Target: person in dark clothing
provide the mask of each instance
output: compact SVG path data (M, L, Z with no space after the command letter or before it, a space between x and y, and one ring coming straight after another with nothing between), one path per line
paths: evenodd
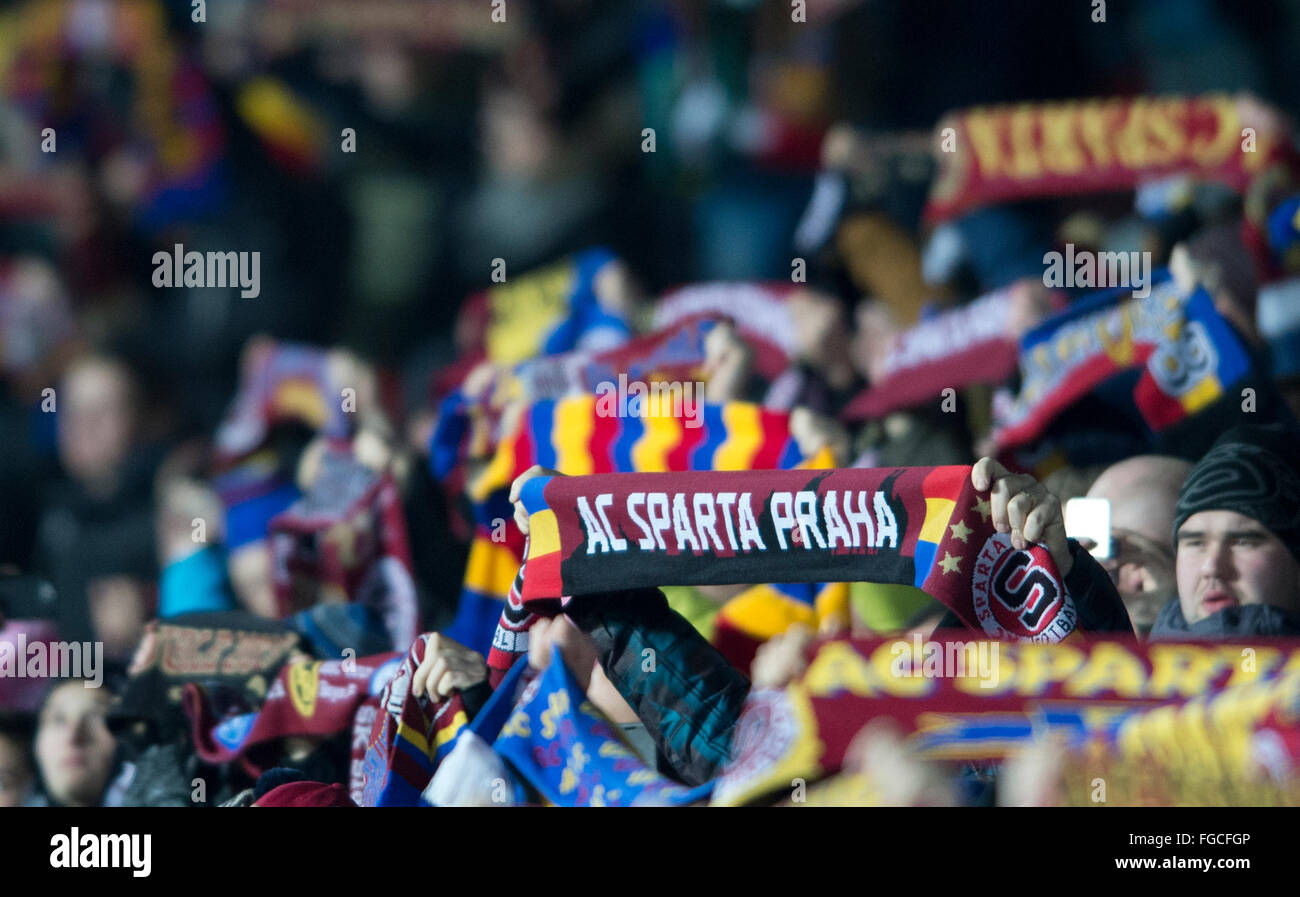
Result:
M154 454L136 441L141 410L134 378L124 364L110 357L86 356L72 364L57 389L59 461L67 478L51 486L37 532L35 568L51 580L57 593L59 631L64 640L104 640L106 653L115 660L129 656L152 609L148 586L156 577L153 508L151 493Z
M1181 489L1174 525L1178 595L1164 606L1152 629L1151 639L1222 638L1244 636L1300 636L1300 431L1275 425L1238 427L1224 434L1193 469Z
M751 687L749 680L734 667L683 617L671 609L660 589L645 589L612 594L574 597L565 608L565 616L594 643L602 670L643 724L671 773L690 786L701 784L717 776L729 754L732 733ZM646 658L654 658L654 664L647 668Z

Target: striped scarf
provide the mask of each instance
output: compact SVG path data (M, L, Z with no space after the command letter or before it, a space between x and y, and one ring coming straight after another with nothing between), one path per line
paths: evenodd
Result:
M424 634L415 640L380 694L379 708L374 718L360 763L359 786L355 787L354 799L362 806L417 806L421 794L441 762L450 753L458 733L470 723L464 700L459 691L442 700L431 700L428 694L418 697L410 693L410 679L423 660L430 634Z
M686 427L682 419L667 414L642 417L605 417L597 412L597 396L585 395L554 401L539 402L527 409L510 435L501 442L491 463L470 486L469 495L474 504L475 534L469 553L457 618L446 632L450 637L479 651L487 650L505 599L524 556L524 539L512 522L513 511L505 492L513 480L535 464L573 475L622 471L736 470L823 466L833 462L825 449L812 457L805 456L789 430L789 414L769 411L748 402L701 406L699 428Z
M489 382L470 395L463 386L442 400L429 454L435 478L445 482L470 461L492 457L504 409L513 402L534 403L584 393L595 394L607 384L617 384L621 375L629 381L685 383L704 380L705 341L716 322L712 317L694 316L606 351L577 351L531 359L509 368L498 367Z

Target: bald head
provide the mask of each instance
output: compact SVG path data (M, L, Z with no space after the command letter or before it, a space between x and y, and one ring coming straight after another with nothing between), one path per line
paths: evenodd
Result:
M1177 586L1174 568L1173 522L1182 485L1192 467L1189 463L1173 457L1149 455L1130 458L1106 468L1088 491L1088 497L1109 500L1111 511L1112 555L1101 562L1114 581L1138 633L1145 634L1154 623L1162 607L1176 594Z
M1179 493L1192 465L1184 460L1167 456L1145 455L1130 458L1112 465L1102 472L1087 493L1088 498L1103 498L1111 503L1111 524L1112 528L1128 530L1173 549L1172 529Z

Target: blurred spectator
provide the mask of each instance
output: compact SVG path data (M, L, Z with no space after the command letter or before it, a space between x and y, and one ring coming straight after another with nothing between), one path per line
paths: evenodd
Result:
M72 363L58 387L58 451L65 478L50 488L37 536L37 568L53 582L58 597L60 634L70 640L102 639L110 658L128 657L152 609L151 586L157 574L153 543L153 511L151 499L153 452L136 441L140 410L137 388L130 371L122 361L106 356L86 356Z
M106 724L106 712L112 697L106 689L88 687L80 680L63 681L50 692L40 713L35 742L35 754L46 801L51 805L80 807L104 805L113 799L107 792L116 757L117 743Z

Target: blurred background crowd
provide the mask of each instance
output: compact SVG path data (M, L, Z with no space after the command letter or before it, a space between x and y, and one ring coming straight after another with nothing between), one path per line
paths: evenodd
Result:
M0 2L0 564L6 568L6 635L101 641L119 700L128 682L160 668L160 624L189 614L266 637L289 631L301 640L252 664L269 680L290 660L404 653L419 632L442 631L486 655L523 547L506 494L516 458L501 460L501 445L543 425L524 411L591 386L564 364L548 374L525 364L539 356L598 361L601 372L632 371L618 351L684 327L688 366L659 365L706 382L707 402L755 405L795 441L799 461L820 457L840 466L967 464L988 453L1046 480L1060 497L1111 497L1115 520L1149 565L1108 566L1145 633L1175 587L1152 557L1171 550L1172 501L1120 522L1132 480L1097 476L1117 461L1158 452L1165 460L1135 475L1175 496L1188 467L1238 420L1239 386L1249 385L1254 422L1292 425L1300 412L1300 220L1292 122L1300 114L1300 3L1155 0L1110 4L1103 21L1084 3L807 0L799 17L777 0L507 0L502 23L487 0L5 0ZM1087 289L1048 289L1043 255L1069 244L1092 251L1148 252L1182 289L1202 287L1243 351L1243 377L1173 431L1125 416L1101 387L1022 438L1001 440L995 387L1019 384L971 381L960 386L955 413L941 407L940 379L921 401L864 400L903 336L944 315L1009 289L1003 335L1015 351L1035 326L1088 300ZM949 200L941 128L952 125L964 160L980 133L952 115L977 107L1122 97L1216 97L1204 107L1259 128L1260 164L1134 174L1129 181ZM97 765L95 745L121 749L102 725L108 696L58 690L46 702L36 747L88 770L80 792L23 755L45 694L6 688L0 798L107 801L108 761ZM154 287L155 253L260 252L260 295L242 299L236 287ZM864 633L933 625L943 611L922 597L853 592L851 625ZM285 746L270 765L296 765L321 781L347 782L347 752ZM714 638L720 609L736 592L680 589L670 600ZM135 716L179 712L178 673L141 699ZM216 718L248 710L266 696L244 674ZM564 470L554 450L528 459ZM168 744L163 724L139 744Z

